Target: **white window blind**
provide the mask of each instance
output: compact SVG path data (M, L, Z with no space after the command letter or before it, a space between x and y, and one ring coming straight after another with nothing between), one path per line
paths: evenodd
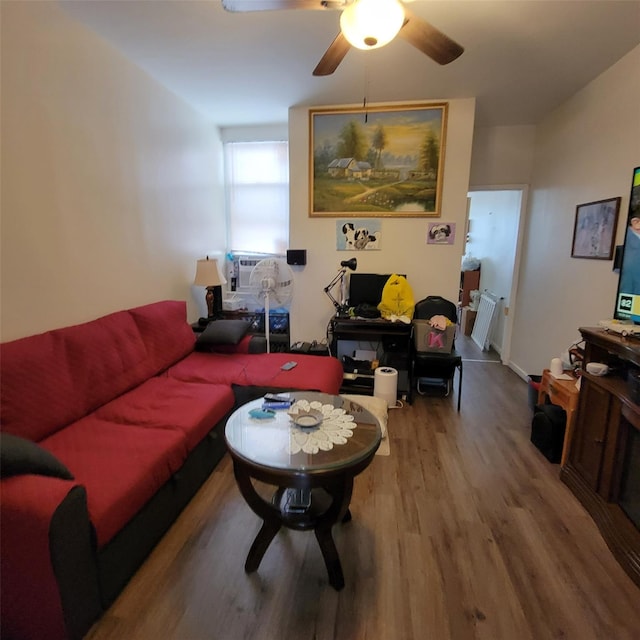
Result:
M261 141L259 142L228 142L224 143L227 199L227 226L228 232L227 245L229 250L239 251L284 254L288 246L289 216L289 186L288 143L284 141Z

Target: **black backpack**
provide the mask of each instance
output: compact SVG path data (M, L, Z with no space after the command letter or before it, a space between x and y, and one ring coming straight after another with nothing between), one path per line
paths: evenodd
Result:
M551 463L559 463L561 460L566 424L566 411L557 405L551 404L536 405L532 422L531 441Z

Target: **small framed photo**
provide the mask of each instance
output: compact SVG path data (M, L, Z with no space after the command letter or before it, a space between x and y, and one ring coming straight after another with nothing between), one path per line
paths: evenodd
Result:
M381 250L381 221L378 219L351 219L336 220L336 249L340 251Z
M427 237L427 244L454 245L455 239L456 223L438 222L433 222L428 224Z
M571 257L578 258L609 260L613 258L615 238L621 198L617 197L583 204L577 206L574 228Z

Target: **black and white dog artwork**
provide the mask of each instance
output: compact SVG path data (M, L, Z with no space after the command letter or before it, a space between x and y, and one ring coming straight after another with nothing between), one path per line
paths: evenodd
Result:
M433 241L437 243L448 243L449 239L451 235L452 231L451 225L446 223L434 225L428 232L429 238Z
M369 230L363 227L356 228L353 223L345 223L342 227L342 231L345 237L346 250L356 249L354 250L375 249L379 249L380 235L379 230L370 234Z

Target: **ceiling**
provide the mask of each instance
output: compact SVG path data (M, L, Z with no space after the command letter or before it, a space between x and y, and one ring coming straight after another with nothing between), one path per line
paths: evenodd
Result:
M286 122L289 107L297 105L361 104L366 96L368 103L477 97L476 125L481 126L535 124L640 43L640 0L412 0L411 10L466 47L463 56L443 68L399 38L385 47L370 51L351 50L333 75L315 78L311 72L339 30L339 12L294 10L245 13L224 12L220 0L58 0L67 13L104 38L161 83L222 127Z

